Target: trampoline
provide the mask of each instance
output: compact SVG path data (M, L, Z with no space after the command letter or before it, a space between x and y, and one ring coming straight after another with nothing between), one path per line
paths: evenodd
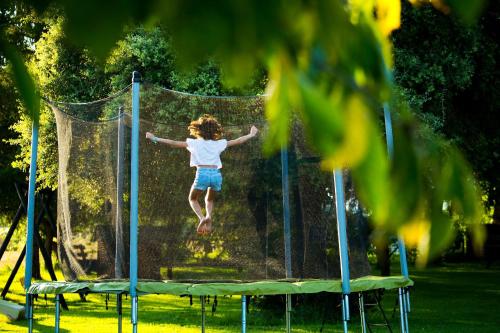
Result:
M367 255L366 217L361 208L347 171L324 172L319 166L319 159L308 145L299 120L290 123L291 143L277 154L264 156L261 149L267 128L264 118L265 96L204 96L178 92L142 82L138 73L134 72L132 85L103 100L87 103L46 102L53 111L57 126L59 161L58 206L58 258L66 281L31 281L31 265L33 254L33 222L38 126L34 123L33 130L26 264L26 315L29 320L29 332L33 330L34 294L54 294L56 299L55 330L59 332L60 310L59 295L70 293L95 293L116 294L119 317L118 331L121 332L121 315L122 295L131 295L131 320L134 333L138 331L139 296L154 294L205 296L216 295L287 295L286 330L291 331L291 295L325 292L341 294L343 326L346 333L349 320L349 294L359 292L362 327L365 333L363 292L382 289L398 289L401 331L408 332L409 288L413 283L408 276L404 243L399 241L401 275L388 277L371 276ZM247 133L251 125L256 125L262 133L259 138L240 146L228 148L222 155L224 184L214 207L214 231L208 236L196 235L197 220L186 199L195 173L189 166L189 155L186 151L154 144L144 139L147 131L175 140L186 139L188 122L206 113L213 114L223 125L226 138L234 138ZM389 109L384 107L389 152L392 148ZM246 311L242 311L242 332L246 331ZM242 310L246 307L246 297L242 297ZM206 329L202 319L201 332Z
M162 281L138 281L136 289L138 294L158 294L203 296L208 295L272 295L303 294L325 292L342 293L342 281L338 279L332 280L281 280L246 282L179 282L166 280ZM53 282L36 282L29 289L29 294L54 294L77 293L107 293L111 294L130 293L130 285L128 281L80 282L69 282L55 281ZM413 286L413 282L409 279L402 276L381 277L377 276L365 276L350 280L351 292L361 292L380 289L395 289Z

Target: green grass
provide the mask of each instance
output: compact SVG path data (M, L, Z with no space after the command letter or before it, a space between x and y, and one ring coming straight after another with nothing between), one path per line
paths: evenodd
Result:
M412 270L415 286L411 293L412 309L409 321L411 332L462 333L500 333L500 265L487 270L481 264L455 264L421 270ZM187 297L150 295L140 297L139 332L162 332L171 333L200 332L200 302L196 297L191 307ZM76 332L107 333L116 331L115 299L113 294L106 311L104 295L89 295L86 302L81 302L77 295L65 295L71 311L63 311L61 317L61 332ZM207 333L240 332L240 297L219 297L217 311L212 315L210 305L207 305ZM285 332L283 314L261 310L252 304L247 319L249 332ZM322 311L298 308L294 309L292 326L293 332L319 332L323 316ZM53 332L54 318L54 307L53 296L48 297L47 302L41 294L35 306L35 332ZM330 315L322 332L343 332L338 319L336 304L325 310ZM26 332L26 321L9 322L7 318L0 315L0 332ZM24 295L21 282L22 269L12 287L7 299L19 303L24 303ZM0 288L4 285L12 266L12 260L4 260L0 265ZM385 292L384 307L390 317L397 296L395 291ZM124 299L124 332L130 332L130 301ZM361 332L356 309L351 310L353 316L350 326L350 332ZM398 332L398 312L392 320L394 331ZM387 330L379 329L374 332L384 332ZM374 314L368 313L373 321Z
M474 264L454 264L435 268L415 271L412 277L415 281L415 286L412 296L413 313L411 315L410 328L412 333L419 332L496 333L500 333L500 268L498 264L489 269L485 269L484 265Z

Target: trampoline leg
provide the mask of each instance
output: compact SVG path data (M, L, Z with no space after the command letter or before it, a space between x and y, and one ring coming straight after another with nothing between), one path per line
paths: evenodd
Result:
M286 294L286 331L287 333L291 333L291 315L292 309L291 294Z
M404 288L404 292L406 297L405 296L406 303L406 307L407 313L411 312L410 307L410 293L408 288Z
M33 301L33 296L30 294L28 294L26 298L27 303L26 308L26 317L28 320L28 332L31 333L33 332L33 326L34 322L33 315L34 310Z
M55 332L58 333L60 332L60 294L56 294L55 297Z
M241 333L246 333L246 313L247 307L246 303L247 303L246 295L241 295L241 312L242 310L241 319Z
M117 305L118 323L118 333L122 333L122 318L123 314L122 309L122 295L123 294L119 293L117 295Z
M349 310L349 301L348 294L343 294L342 299L342 307L343 321L344 333L348 333L348 322L350 317Z
M405 325L406 333L409 333L408 316L409 311L410 313L410 304L409 295L409 291L407 288L403 288L403 293L405 313Z
M398 291L399 300L400 316L400 320L401 332L403 333L407 333L406 329L405 314L405 301L403 296L403 292L402 288L399 288Z
M132 320L132 329L133 333L137 333L138 317L138 297L133 295L132 300L131 318Z
M205 304L206 297L204 296L200 296L201 306L201 333L205 333L205 321L206 317Z
M364 297L363 293L361 291L359 294L359 306L361 323L362 333L367 333L367 326L365 314Z
M343 329L344 333L348 333L348 325L347 321L343 321Z

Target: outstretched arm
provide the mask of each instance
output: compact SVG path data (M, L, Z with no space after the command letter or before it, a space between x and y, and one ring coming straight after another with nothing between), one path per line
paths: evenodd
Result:
M245 135L233 140L231 140L227 142L227 146L230 147L236 145L242 144L249 140L257 135L258 131L258 129L254 126L252 126L249 134Z
M150 140L155 143L159 143L167 145L174 148L187 148L187 143L184 141L176 141L168 139L157 137L153 134L149 132L146 133L146 138Z

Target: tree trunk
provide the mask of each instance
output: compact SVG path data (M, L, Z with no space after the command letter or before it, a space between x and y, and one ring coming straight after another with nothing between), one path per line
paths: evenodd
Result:
M377 259L377 266L380 272L380 276L391 276L390 265L390 255L389 244L388 239L386 235L380 235L374 240L376 257Z

